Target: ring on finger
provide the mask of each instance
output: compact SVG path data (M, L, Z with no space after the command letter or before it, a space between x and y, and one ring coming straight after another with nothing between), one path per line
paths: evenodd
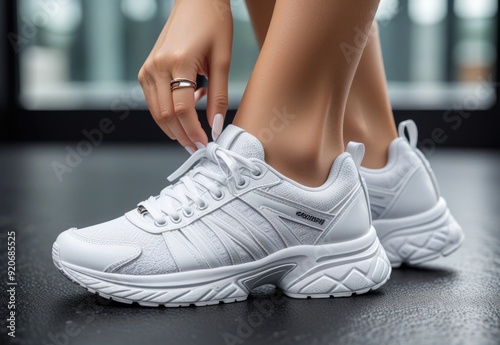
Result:
M197 84L195 81L185 78L176 78L172 80L171 81L170 83L171 91L181 88L191 87L196 90L197 86Z

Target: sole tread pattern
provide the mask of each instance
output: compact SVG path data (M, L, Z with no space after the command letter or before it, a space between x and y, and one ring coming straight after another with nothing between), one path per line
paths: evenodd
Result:
M55 243L52 250L53 260L58 270L70 280L88 291L105 299L128 304L136 303L141 306L148 307L157 307L161 306L170 307L205 306L223 303L231 303L246 300L249 294L249 290L243 282L246 278L239 278L232 281L221 282L221 285L205 285L184 287L165 290L135 286L118 285L112 282L85 274L68 267L61 262L57 243ZM361 294L377 289L389 279L391 268L384 250L377 239L370 250L370 256L356 262L344 264L330 263L321 263L321 270L310 273L306 272L301 276L293 278L295 282L291 285L279 281L276 286L282 289L285 295L295 298L317 298L346 297L355 294ZM260 273L252 273L253 278ZM318 268L317 264L311 268Z
M347 297L356 294L362 294L377 289L389 280L391 271L391 266L383 248L379 245L376 254L372 257L356 263L353 267L351 263L346 265L344 270L335 267L331 269L326 269L315 275L305 274L305 278L286 289L292 291L297 283L303 286L296 292L291 292L283 291L287 296L297 298L317 298L340 297Z
M396 231L385 238L381 239L382 244L385 249L391 263L392 267L398 267L404 264L411 265L415 265L449 255L458 249L462 244L464 237L463 231L460 226L450 214L448 223L438 228L425 231L413 232L406 230Z

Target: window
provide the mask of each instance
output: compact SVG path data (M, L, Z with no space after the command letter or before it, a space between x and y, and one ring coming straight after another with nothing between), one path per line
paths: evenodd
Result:
M393 107L397 109L438 109L454 107L463 107L475 109L489 109L496 101L496 97L493 82L496 69L496 46L497 0L455 0L451 2L447 0L382 0L378 13L382 47Z
M30 110L58 109L66 110L83 109L111 109L114 99L127 94L141 94L136 79L139 69L153 45L172 7L173 0L18 0L20 76L21 80L21 105ZM496 44L497 0L407 0L382 0L378 17L391 100L395 109L435 109L448 108L466 102L478 109L486 109L496 102L492 79L496 68ZM230 106L236 108L258 53L257 47L243 0L231 1L235 25L232 66L230 76ZM142 99L136 105L140 110L146 107Z
M21 103L29 109L74 109L84 108L109 109L113 99L125 93L136 93L138 71L154 44L172 8L174 0L19 0L19 33L27 39L19 41L21 69ZM244 1L236 1L232 6L235 27L234 52L230 78L231 99L237 102L243 90L258 53L257 45L254 38ZM145 107L143 100L140 106Z

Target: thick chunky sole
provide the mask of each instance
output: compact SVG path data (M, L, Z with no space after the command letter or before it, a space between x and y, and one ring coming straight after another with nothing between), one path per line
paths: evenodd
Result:
M451 214L444 199L441 197L437 204L431 209L418 215L395 219L390 219L374 220L373 224L376 229L382 244L390 260L392 267L398 267L402 264L413 265L436 259L442 256L446 256L457 250L460 246L464 238L463 230Z
M58 243L54 243L52 254L55 265L65 276L88 290L105 298L125 303L136 302L143 306L159 306L174 307L195 305L202 306L246 300L252 289L265 284L273 284L284 291L285 295L295 298L323 298L349 296L353 294L361 294L378 288L389 279L391 271L390 263L377 237L374 227L363 237L352 241L333 244L296 246L284 249L257 261L231 266L159 275L135 276L101 272L70 264L60 259Z

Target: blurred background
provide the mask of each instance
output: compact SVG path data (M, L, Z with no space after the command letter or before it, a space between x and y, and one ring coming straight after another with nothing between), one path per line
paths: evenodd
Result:
M396 121L412 118L419 127L419 146L428 157L439 181L441 193L466 233L466 241L458 253L420 266L395 269L388 284L378 291L351 299L311 300L275 299L272 290L251 296L246 302L202 308L140 308L117 303L103 304L61 276L52 263L51 247L58 234L65 229L100 223L119 216L164 187L168 176L185 161L189 153L166 137L151 118L136 76L171 11L173 0L0 0L0 254L5 252L8 232L16 231L19 283L16 338L6 342L6 313L0 317L0 344L166 344L192 344L225 342L252 344L448 344L500 344L500 161L498 57L499 53L498 0L382 0L377 14L391 100ZM231 0L235 29L233 58L230 79L230 105L226 123L233 117L258 54L244 0ZM200 119L207 130L203 102L199 106ZM254 325L255 316L264 318L248 333L246 324ZM249 334L231 341L222 334ZM7 260L0 260L0 272L7 272ZM8 295L0 293L0 305L7 305ZM261 311L271 305L271 314Z
M166 140L148 116L145 102L137 82L137 73L152 47L172 8L173 0L12 0L1 3L2 36L1 67L1 134L3 140L80 140L83 127L92 127L103 116L127 114L127 119L106 140ZM411 117L417 121L424 136L431 137L433 129L442 128L450 139L437 144L467 146L498 146L499 141L489 125L499 114L497 77L498 39L498 0L382 0L377 14L391 99L397 119ZM230 76L230 118L237 106L258 53L244 0L232 0L231 4L235 21L233 58ZM199 105L201 115L205 104Z

